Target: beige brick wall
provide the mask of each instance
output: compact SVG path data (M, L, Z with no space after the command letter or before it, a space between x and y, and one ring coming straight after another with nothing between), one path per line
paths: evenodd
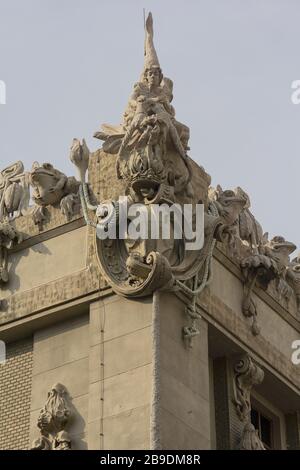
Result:
M6 356L6 363L0 365L0 449L10 449L17 450L28 449L29 443L30 411L32 372L33 345L31 338L12 343L7 345Z

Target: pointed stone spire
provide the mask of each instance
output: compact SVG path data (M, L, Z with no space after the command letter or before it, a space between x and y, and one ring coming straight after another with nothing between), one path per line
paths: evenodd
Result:
M144 72L148 69L153 67L158 68L160 68L160 66L157 54L154 45L153 38L154 34L153 27L153 19L152 14L153 13L149 12L145 25L145 35L144 58Z

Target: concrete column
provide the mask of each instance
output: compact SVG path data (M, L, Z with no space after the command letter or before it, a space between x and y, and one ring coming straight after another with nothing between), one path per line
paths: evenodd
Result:
M150 414L152 371L151 327L152 323L152 298L133 301L116 296L112 296L102 301L96 301L90 305L89 399L88 422L88 435L89 449L150 449Z
M148 299L130 300L114 296L102 301L93 302L90 307L89 398L88 425L88 435L89 449L210 449L209 379L207 325L204 321L200 322L200 335L194 339L193 349L186 348L182 340L182 329L187 323L185 304L173 294L159 293Z
M208 337L207 323L203 320L199 321L200 335L193 338L193 348L187 348L182 339L182 328L187 325L188 319L185 312L186 305L173 294L169 293L159 293L159 325L160 329L159 336L159 359L160 395L159 411L160 427L160 445L162 449L210 449L210 417L209 384Z

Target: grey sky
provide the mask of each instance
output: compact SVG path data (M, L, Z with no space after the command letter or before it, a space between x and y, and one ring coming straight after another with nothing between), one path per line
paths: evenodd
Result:
M250 194L254 214L271 236L280 234L300 245L299 213L300 169L300 107L291 103L291 82L300 78L300 2L295 0L40 0L0 0L0 78L7 84L7 105L0 105L0 167L21 159L30 168L33 161L49 161L69 174L75 172L68 158L69 148L73 137L85 137L90 148L94 151L101 143L91 137L102 122L119 123L133 84L138 80L143 64L143 31L142 8L151 9L154 16L155 42L164 74L174 80L174 104L178 119L191 128L191 156L211 174L213 185L220 184L227 189L240 186Z

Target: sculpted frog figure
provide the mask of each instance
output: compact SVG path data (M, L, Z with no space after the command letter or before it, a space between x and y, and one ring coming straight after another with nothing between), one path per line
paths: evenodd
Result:
M68 219L74 214L74 206L77 200L77 196L80 183L73 177L68 177L60 171L54 168L52 164L48 163L39 164L38 162L35 162L30 173L30 183L33 189L32 197L36 206L33 213L34 222L38 224L42 223L45 218L45 207L49 205L54 206L59 204L62 212Z

